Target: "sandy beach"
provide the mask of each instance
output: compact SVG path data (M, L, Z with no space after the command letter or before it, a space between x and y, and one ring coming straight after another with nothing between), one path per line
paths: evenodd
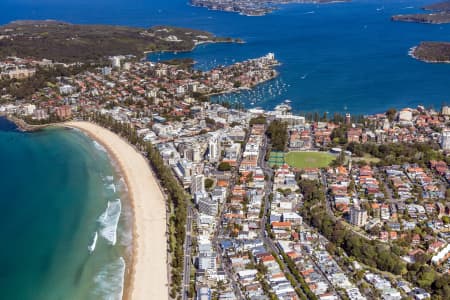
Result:
M145 158L124 140L112 132L95 124L87 122L67 122L65 126L81 130L103 145L119 165L127 183L134 214L133 239L133 253L131 271L131 277L127 280L128 284L125 288L124 298L136 300L145 299L168 299L166 236L166 218L165 199Z

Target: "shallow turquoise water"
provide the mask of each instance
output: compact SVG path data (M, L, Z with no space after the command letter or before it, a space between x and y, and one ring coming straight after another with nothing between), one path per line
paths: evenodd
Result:
M25 133L7 130L9 126L2 120L0 124L0 185L2 192L0 199L2 216L0 220L0 235L2 242L0 249L0 299L108 299L114 299L120 296L124 271L124 261L120 258L128 255L131 242L129 221L130 211L125 198L122 194L125 187L110 162L105 152L84 135L74 130L55 129L32 133ZM122 204L121 221L117 233L117 242L112 246L116 214L103 215L109 202L120 198ZM92 242L96 230L99 233L95 249L91 254L87 248Z

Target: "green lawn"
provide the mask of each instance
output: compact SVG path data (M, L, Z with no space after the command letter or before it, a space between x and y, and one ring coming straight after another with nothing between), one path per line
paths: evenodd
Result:
M323 168L328 166L336 157L326 152L290 152L285 155L285 160L287 164L293 167L300 168Z

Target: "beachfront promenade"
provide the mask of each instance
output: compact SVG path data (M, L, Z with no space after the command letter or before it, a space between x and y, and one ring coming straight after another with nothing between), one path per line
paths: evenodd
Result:
M143 156L124 140L112 132L100 126L87 122L69 122L64 125L81 130L104 146L112 157L119 165L126 180L134 213L133 244L133 263L131 267L132 274L125 291L124 299L168 299L166 236L166 213L164 197L150 168L148 163Z

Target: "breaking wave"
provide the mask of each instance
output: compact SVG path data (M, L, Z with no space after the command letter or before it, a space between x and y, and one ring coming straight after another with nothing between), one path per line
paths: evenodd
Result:
M96 231L93 237L93 239L91 243L88 247L88 249L89 253L93 253L95 249L97 241L98 235L97 231Z
M116 245L117 235L117 229L121 212L121 203L120 199L112 201L108 201L107 209L99 216L98 221L101 226L100 230L100 235L108 241L112 245Z
M115 300L121 300L123 295L125 271L126 264L124 259L121 256L119 259L107 265L95 276L94 281L96 285L94 292L96 299Z
M106 150L101 144L94 140L93 143L96 149L103 152L107 152Z
M111 190L115 193L116 193L116 185L115 187L114 183L111 183L107 188Z

